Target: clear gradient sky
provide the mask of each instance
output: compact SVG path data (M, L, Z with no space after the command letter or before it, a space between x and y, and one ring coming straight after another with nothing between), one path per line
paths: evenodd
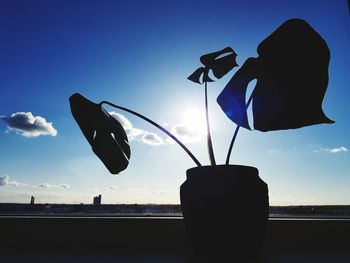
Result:
M237 61L240 66L248 57L257 56L256 46L288 18L304 18L327 42L331 51L330 81L323 105L324 112L337 123L331 125L323 124L300 129L265 133L241 129L231 159L231 163L254 166L259 169L261 178L269 185L270 205L325 204L350 204L350 126L349 121L350 18L345 0L333 1L161 1L32 1L0 0L0 202L29 202L32 194L38 203L91 203L93 195L102 194L102 203L179 203L179 187L185 179L185 170L195 165L179 147L150 125L128 114L108 108L122 115L131 140L132 156L128 169L117 176L112 176L92 151L71 115L68 99L71 94L78 92L96 102L107 100L142 113L179 135L202 163L208 163L203 113L204 109L204 88L185 79L200 65L199 56L231 46L238 55ZM209 86L209 103L214 149L218 163L223 163L235 125L227 118L216 103L216 98L236 70L236 67L228 75Z

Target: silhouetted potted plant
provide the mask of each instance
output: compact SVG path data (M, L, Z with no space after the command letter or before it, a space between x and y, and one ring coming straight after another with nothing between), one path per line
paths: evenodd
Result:
M101 106L107 104L135 115L152 124L177 142L198 166L187 170L187 178L180 188L181 206L188 235L194 249L199 256L221 258L251 257L257 255L262 245L268 218L268 186L260 179L257 168L246 166L229 164L231 152L240 127L251 129L247 115L247 107L252 104L254 123L254 129L264 131L299 128L305 126L322 123L334 123L324 115L321 106L328 82L328 68L330 53L326 43L312 27L301 19L291 19L284 23L258 46L258 57L247 59L240 69L236 72L217 99L218 103L226 115L237 124L228 152L225 164L217 165L214 154L210 131L208 111L207 84L213 80L209 73L219 79L236 66L236 53L229 47L219 51L202 56L200 60L204 66L197 69L188 79L205 86L205 105L207 128L207 140L210 165L203 166L184 144L163 127L139 113L106 101L95 104L77 93L70 97L71 112L92 148L111 173L115 174L127 168L130 156L130 149L127 136L121 124ZM246 93L249 82L254 79L258 81L250 97L246 102Z

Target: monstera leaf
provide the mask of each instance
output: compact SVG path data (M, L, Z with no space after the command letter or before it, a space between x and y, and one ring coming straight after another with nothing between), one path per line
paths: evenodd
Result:
M101 105L93 103L78 93L75 93L69 98L72 115L78 124L85 137L91 146L93 151L104 164L109 171L113 174L117 174L126 169L129 163L130 153L130 148L127 136L121 124L104 109Z
M188 79L194 82L201 84L205 82L214 82L208 75L210 70L212 70L214 76L219 79L229 72L233 67L238 66L236 62L236 57L237 55L231 47L227 47L222 50L204 55L200 57L200 61L205 66L199 68L188 77Z
M299 19L291 19L282 24L277 30L260 43L257 49L258 58L249 58L235 74L218 97L217 102L228 117L239 126L250 129L247 116L247 109L246 94L249 82L256 79L257 83L252 94L252 109L254 121L254 129L266 132L276 130L301 128L301 127L323 123L335 123L325 115L322 109L322 103L328 84L328 69L330 58L330 52L326 42L306 21Z

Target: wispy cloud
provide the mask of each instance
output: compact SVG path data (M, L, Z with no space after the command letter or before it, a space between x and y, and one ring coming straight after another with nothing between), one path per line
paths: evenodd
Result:
M321 148L317 150L314 150L314 152L326 152L334 154L340 153L344 153L349 151L348 150L345 146L341 146L337 148Z
M35 116L30 112L18 112L12 114L9 116L0 116L0 117L7 125L7 130L12 131L20 135L27 137L36 137L44 135L57 136L57 130L53 126L51 122L47 122L46 119L40 116Z
M39 184L34 187L44 188L42 189L56 188L58 188L67 189L71 187L67 184L62 183L57 185L55 184L45 183L41 183L43 184Z
M133 127L132 123L123 115L112 111L113 112L109 112L109 114L118 120L121 124L125 130L128 136L129 140L134 140L147 144L157 146L162 145L166 143L164 139L157 134L155 133Z
M70 188L70 185L62 183L62 184L59 185L60 189L61 188L67 189Z
M8 187L15 186L13 187L19 186L23 186L26 184L18 182L13 180L11 180L9 176L3 176L1 177L0 178L0 187L3 186L10 186Z
M41 183L43 184L38 184L37 187L44 188L52 188L57 186L55 185L54 185L47 183Z
M110 185L111 186L98 187L94 187L90 189L93 191L94 194L108 193L115 192L120 189L116 186Z
M330 151L328 152L334 153L347 152L348 150L346 147L342 146L338 148L328 149L326 149Z

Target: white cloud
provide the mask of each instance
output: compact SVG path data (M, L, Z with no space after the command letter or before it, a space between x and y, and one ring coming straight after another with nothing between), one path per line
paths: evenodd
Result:
M123 115L113 111L108 113L118 120L124 128L129 140L131 141L133 140L141 142L150 145L157 146L167 144L174 144L174 142L168 135L165 140L156 133L150 132L146 130L135 128L129 120ZM170 131L176 137L183 142L189 143L198 141L198 139L204 134L197 131L199 130L197 129L187 122L184 123L179 125L173 126Z
M37 187L46 188L53 188L57 186L52 184L46 183L42 183L44 184L38 184Z
M200 138L201 134L199 134L199 132L185 124L180 124L182 125L177 125L172 128L171 131L172 134L179 139L184 142L194 142L198 140ZM173 141L170 137L169 140L169 141Z
M321 152L319 151L328 152L334 154L347 152L349 150L346 147L342 146L341 146L337 148L321 148L318 150L314 150L314 152Z
M132 140L140 140L145 133L147 131L140 129L136 128L132 128L130 129L125 129L125 130L127 134L129 139Z
M158 135L154 133L148 132L146 131L140 139L140 141L146 144L153 145L161 145L165 143L163 139Z
M9 176L4 176L0 177L0 186L23 186L26 184L18 182L13 180L11 180Z
M18 112L13 114L10 116L0 116L0 117L7 125L8 131L13 131L20 135L27 137L36 137L44 135L57 136L57 130L53 126L51 122L47 122L45 118L39 116L35 116L30 112Z
M117 113L113 111L108 113L120 122L120 123L124 128L125 129L131 129L133 128L131 123L124 115Z
M329 149L329 152L334 153L345 152L349 151L348 150L346 147L342 146L338 148Z
M165 144L165 143L164 139L159 136L158 134L150 132L149 131L140 129L133 127L132 123L123 115L112 111L113 112L109 112L109 114L118 120L121 124L125 130L127 135L128 135L129 140L133 140L141 142L149 145L153 145L156 146Z

